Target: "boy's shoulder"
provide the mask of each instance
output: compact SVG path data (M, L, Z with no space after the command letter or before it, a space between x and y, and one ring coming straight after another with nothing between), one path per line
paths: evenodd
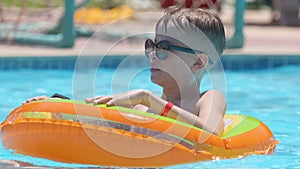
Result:
M214 89L209 89L211 90L207 90L201 93L200 96L200 100L203 99L218 98L218 99L221 98L225 100L225 97L221 91Z

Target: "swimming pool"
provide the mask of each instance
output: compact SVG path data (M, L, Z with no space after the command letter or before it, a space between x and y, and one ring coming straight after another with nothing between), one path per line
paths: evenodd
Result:
M300 165L300 138L298 137L300 129L300 80L299 76L300 72L300 58L295 56L278 57L258 56L251 58L247 57L242 59L236 56L229 56L223 60L226 75L227 109L227 113L240 113L249 115L257 118L264 122L273 132L275 136L281 142L277 147L275 156L259 156L255 155L240 159L225 160L195 163L182 166L174 166L169 168L251 168L298 168ZM0 58L0 79L1 83L0 92L0 119L2 122L10 111L21 104L27 98L38 95L51 95L56 92L68 96L72 96L73 72L76 57L50 57L48 58ZM145 69L141 71L140 66L146 64L143 59L137 58L126 69L122 70L124 76L139 69L138 73L129 86L120 82L118 87L120 91L136 88L141 88L150 89L159 93L160 88L150 82L149 76L149 72ZM122 57L114 57L102 63L103 68L97 74L95 82L96 89L95 93L99 95L111 94L110 83L115 72L115 68L122 59ZM12 160L31 163L35 166L66 167L88 167L83 165L66 164L17 154L4 150L1 145L0 150L0 160ZM204 83L204 88L209 87L209 85Z

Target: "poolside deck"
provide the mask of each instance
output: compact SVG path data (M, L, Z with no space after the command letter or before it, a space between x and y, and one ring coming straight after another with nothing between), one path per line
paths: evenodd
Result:
M227 55L294 55L300 56L300 27L288 27L271 24L271 14L269 10L261 10L255 11L247 10L245 14L245 19L246 25L244 29L245 39L244 47L239 49L227 49L224 54ZM99 48L105 51L112 46L112 42L100 40L89 41L88 47L84 47L89 39L85 37L78 37L73 48L57 48L42 46L30 45L6 44L0 43L0 57L25 56L67 56L90 55L99 55ZM152 16L154 17L140 18L126 22L122 26L124 27L119 27L119 33L124 34L129 33L127 31L139 29L145 32L153 32L153 27L148 25L153 25L159 16ZM109 54L116 55L124 55L142 52L143 48L143 42L140 40L126 41L120 44L117 49L111 51ZM225 24L230 23L232 18L225 14L221 16ZM232 33L232 29L225 29L229 34Z

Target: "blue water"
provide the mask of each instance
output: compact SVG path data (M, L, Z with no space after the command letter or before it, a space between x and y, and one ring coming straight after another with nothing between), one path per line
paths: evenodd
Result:
M264 156L254 155L239 159L224 160L195 163L170 167L175 169L188 168L208 168L206 169L216 168L300 168L300 139L299 135L300 131L300 66L285 66L272 69L260 70L226 71L226 94L228 106L228 113L243 113L257 118L264 122L273 132L275 136L280 142L276 150L276 154L272 156ZM22 69L15 71L11 70L5 71L0 71L0 80L1 84L0 89L0 121L3 121L10 112L28 98L39 95L51 95L54 93L60 93L67 96L72 97L73 75L73 71L67 70L42 70ZM0 160L13 160L19 163L24 162L34 166L45 166L53 168L74 167L80 167L85 168L90 166L54 162L49 160L20 155L5 150L0 145ZM119 79L121 83L114 84L118 88L117 92L125 91L129 89L140 88L150 89L159 95L160 88L150 82L148 70L144 70L139 72L135 78L130 80L130 84L127 83L126 76L119 76L125 79ZM95 79L95 91L96 95L107 95L112 93L111 84L111 80L114 75L114 69L107 69L99 71ZM129 68L123 71L124 75L131 71L137 68ZM203 83L205 88L210 85ZM0 168L5 165L0 163Z

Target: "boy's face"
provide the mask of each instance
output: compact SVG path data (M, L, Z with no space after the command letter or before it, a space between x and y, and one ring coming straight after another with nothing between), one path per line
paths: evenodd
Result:
M193 78L194 80L194 74L195 70L194 67L195 59L194 59L196 55L194 54L176 50L162 51L167 53L167 57L163 59L158 58L154 49L149 56L151 68L151 81L161 86L178 85L183 85L188 82ZM171 24L168 24L166 28L167 31L163 31L163 27L161 29L159 24L156 30L156 36L153 42L156 44L162 41L167 41L174 46L181 47L189 49L190 47L186 44L192 42L186 42L191 39L186 38L189 36L183 36L187 32L182 32L182 30L178 29ZM182 39L178 39L181 35Z

